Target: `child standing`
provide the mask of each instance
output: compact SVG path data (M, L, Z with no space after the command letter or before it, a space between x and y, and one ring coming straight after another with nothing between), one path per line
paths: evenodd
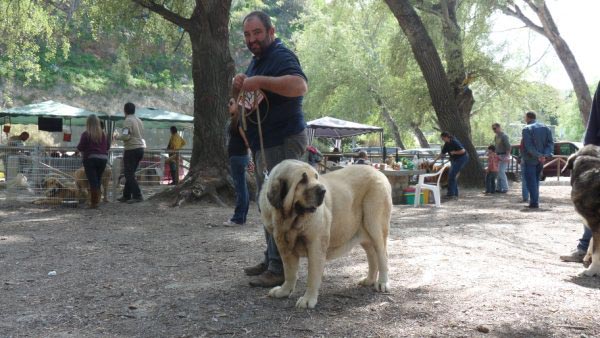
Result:
M496 150L494 145L490 145L487 152L488 160L488 164L486 169L485 186L486 188L485 193L487 194L496 192L496 179L498 174L499 166L499 158L495 151Z

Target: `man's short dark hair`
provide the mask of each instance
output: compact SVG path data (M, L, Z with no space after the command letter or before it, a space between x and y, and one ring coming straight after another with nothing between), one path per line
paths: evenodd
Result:
M445 131L444 130L441 134L441 138L442 137L452 138L452 136L449 132Z
M242 24L245 24L246 21L252 18L257 18L261 21L264 26L266 31L269 31L273 26L271 19L267 14L261 11L254 11L245 16L243 20Z
M136 109L134 104L130 102L129 102L124 105L124 110L125 114L130 115L135 114L135 109Z
M535 112L529 111L526 113L526 117L530 119L534 120L536 119L536 115Z
M498 123L493 123L492 126L493 128L497 128L500 127L500 124Z
M172 126L171 125L170 130L172 134L177 133L177 131L178 131L176 126Z

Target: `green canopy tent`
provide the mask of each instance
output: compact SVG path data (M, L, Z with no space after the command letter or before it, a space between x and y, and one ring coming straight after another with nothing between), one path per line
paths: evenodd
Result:
M76 126L80 127L85 126L88 116L94 114L104 121L108 121L109 116L105 113L95 112L50 100L45 102L36 103L14 108L0 110L0 122L3 126L3 130L8 134L9 128L4 129L4 126L10 126L11 124L38 125L38 119L42 117L45 118L55 118L62 119L63 130L64 136L63 141L71 143L71 136L73 132L72 127Z
M173 125L185 127L189 127L189 124L193 123L194 117L190 115L153 108L149 108L137 107L134 115L144 121L144 129L168 129ZM109 115L110 121L122 121L125 117L123 113L116 113Z
M192 141L189 137L193 134L193 127L194 117L190 115L154 108L144 107L136 107L135 115L143 121L145 131L144 136L147 146L151 148L162 148L168 142L169 134L168 129L172 126L176 126L181 131L187 130L189 133L184 132L183 136L187 143L186 147L192 147ZM122 122L125 117L123 112L109 114L110 121L109 126L111 131L122 127Z
M106 120L110 117L104 113L94 112L50 100L44 102L26 105L24 106L0 110L0 121L3 124L38 124L38 117L50 117L67 119L71 119L71 124L75 126L85 126L86 120L89 115L95 114L102 120Z

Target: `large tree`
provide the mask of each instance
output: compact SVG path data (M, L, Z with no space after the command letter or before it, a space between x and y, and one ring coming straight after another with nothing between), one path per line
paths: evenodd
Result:
M464 171L462 181L470 185L481 185L482 179L482 171L474 146L471 141L470 113L474 102L472 90L463 82L468 75L465 71L461 29L458 24L457 15L458 0L440 0L433 4L420 2L424 9L438 16L442 19L443 48L446 64L445 68L436 47L421 18L409 0L386 0L387 4L396 18L400 26L410 43L413 54L422 72L427 85L440 128L448 131L462 141L471 158Z
M581 118L585 127L588 122L592 98L585 78L578 65L576 60L567 43L560 34L557 26L546 4L545 0L522 0L522 2L532 10L539 20L539 24L528 17L517 3L518 1L509 0L507 1L501 1L498 5L501 10L506 14L517 18L533 31L544 36L549 40L560 60L572 83L578 102Z
M147 0L130 0L135 3L159 15L166 20L178 26L189 35L192 49L192 75L194 86L194 134L190 173L176 191L180 196L179 201L189 198L200 198L207 195L220 203L219 190L231 188L228 178L227 156L225 150L225 138L224 131L227 119L226 105L230 92L231 80L234 74L234 65L229 48L229 18L232 0L195 0L190 13L186 12L186 1L170 1L170 9L164 5L164 1L158 2Z

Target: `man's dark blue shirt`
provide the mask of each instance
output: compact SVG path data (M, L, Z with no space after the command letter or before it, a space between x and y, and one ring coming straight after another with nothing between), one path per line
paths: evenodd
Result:
M451 138L449 142L444 144L444 145L441 151L442 154L450 153L452 151L456 151L464 149L463 145L455 138ZM450 159L453 160L465 155L467 153L460 155L456 155L450 154Z
M264 90L269 105L267 105L264 99L260 106L261 119L266 115L265 119L261 124L265 149L266 148L282 145L286 137L300 133L306 128L302 107L303 97L286 97ZM308 80L303 72L298 59L294 53L282 44L281 39L275 39L260 58L254 57L245 73L249 77L259 75L277 77L288 75L296 75ZM260 147L257 124L248 121L247 135L252 151L256 152ZM256 122L256 116L251 119Z

